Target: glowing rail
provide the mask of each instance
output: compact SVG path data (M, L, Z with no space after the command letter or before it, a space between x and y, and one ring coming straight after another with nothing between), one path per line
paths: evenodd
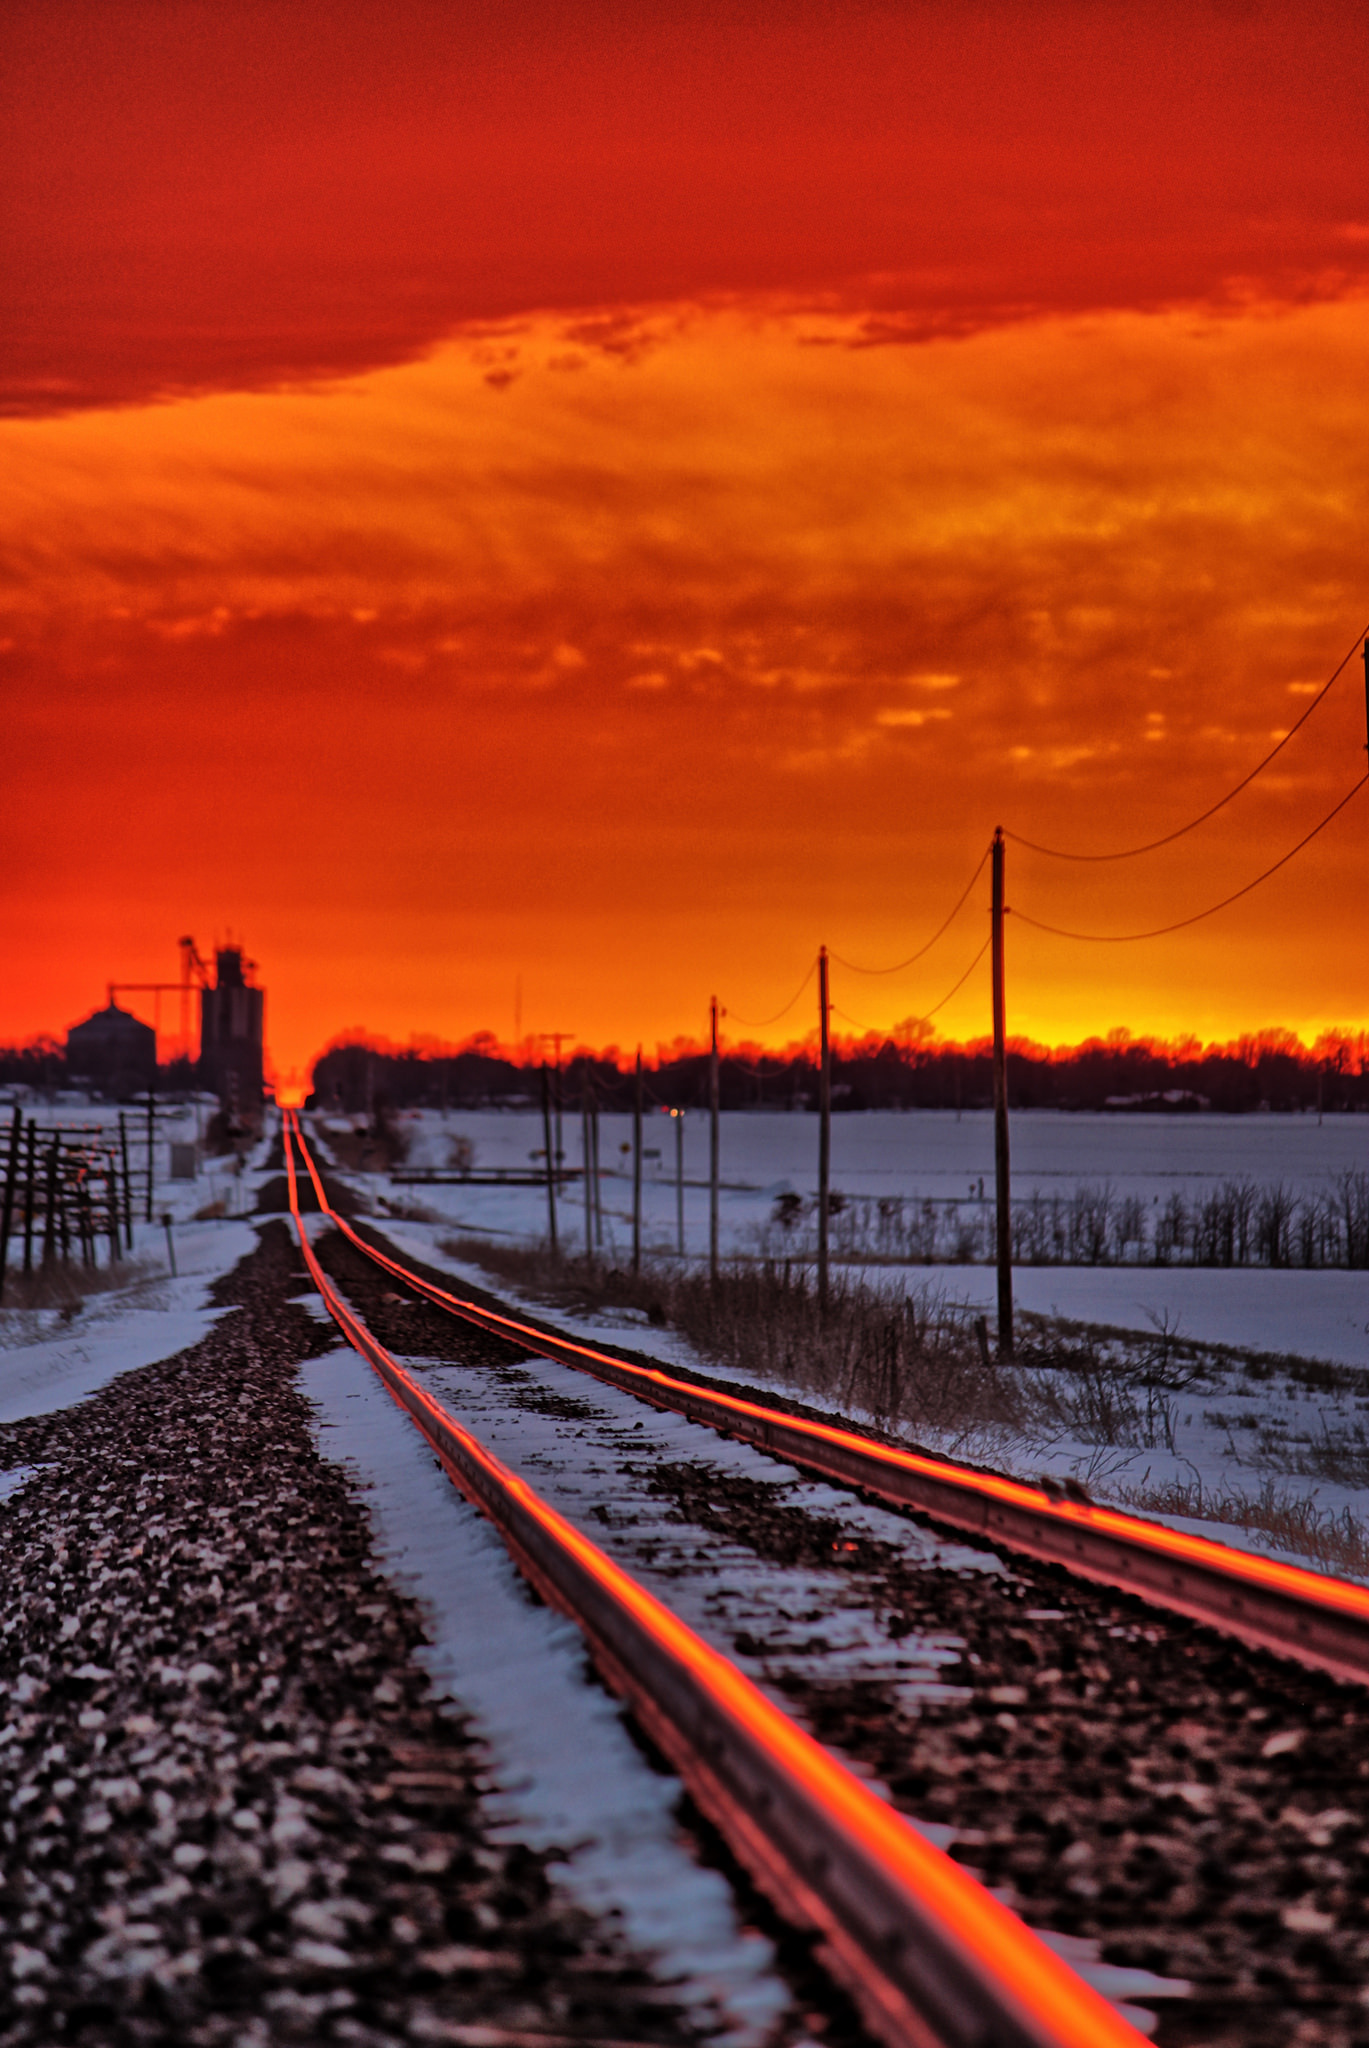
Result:
M891 2048L1141 2048L1142 2038L1013 1915L762 1695L756 1687L502 1464L392 1358L338 1294L318 1263L299 1211L294 1150L298 1119L286 1110L282 1130L291 1211L308 1270L333 1318L421 1430L455 1484L488 1514L537 1590L583 1628L600 1666L747 1866L790 1920L818 1930L829 1962L855 1996L870 2027Z
M419 1275L369 1244L330 1206L301 1132L300 1142L321 1210L369 1258L443 1309L523 1346L614 1384L654 1404L746 1441L822 1476L1166 1607L1255 1645L1359 1684L1369 1682L1369 1589L1101 1506L1051 1498L1038 1487L860 1436L849 1429L789 1415L764 1404L695 1385L660 1369L639 1366L463 1299Z

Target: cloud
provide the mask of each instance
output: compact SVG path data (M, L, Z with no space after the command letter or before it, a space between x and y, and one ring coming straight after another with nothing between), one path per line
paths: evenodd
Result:
M847 7L837 34L826 2L661 9L498 0L455 17L442 0L296 0L288 7L59 6L15 0L7 10L3 120L13 170L0 229L7 316L0 342L0 410L29 416L220 390L279 390L413 360L460 330L497 347L506 324L549 309L563 317L545 360L639 363L659 345L660 309L697 299L802 308L813 352L903 349L1063 312L1298 303L1364 287L1369 142L1345 116L1369 87L1362 9L1351 0L1273 0L1253 22L1162 0L1144 7L1071 0L1032 10L1008 0L955 9L924 0ZM505 396L528 367L496 355L481 378Z
M585 1032L693 1029L697 977L787 972L823 933L866 958L899 958L945 914L996 823L1086 852L1163 833L1244 774L1311 678L1325 678L1368 611L1358 540L1369 506L1363 379L1369 303L1351 300L1195 323L1183 313L1044 320L904 349L805 348L803 319L758 306L676 306L635 361L592 347L574 377L550 368L565 322L546 314L500 333L524 373L494 393L479 339L455 339L417 362L303 390L230 394L0 425L1 628L12 784L1 830L6 918L75 958L137 902L172 933L191 928L187 895L312 961L281 1008L281 1057L298 1064L330 1003L392 1031L508 1026L488 1005L534 954ZM1300 1024L1351 1013L1353 939L1346 823L1218 930L1155 958L1075 958L1053 941L1015 936L1013 991L1023 1029L1076 1038L1092 1022L1229 1032L1278 1008ZM1362 710L1351 676L1260 784L1202 840L1106 874L1011 857L1014 900L1047 921L1089 930L1157 924L1242 881L1308 828L1360 768ZM890 1019L943 991L890 989ZM384 1004L339 978L370 961ZM455 960L466 1013L447 1015ZM610 957L603 983L575 979Z

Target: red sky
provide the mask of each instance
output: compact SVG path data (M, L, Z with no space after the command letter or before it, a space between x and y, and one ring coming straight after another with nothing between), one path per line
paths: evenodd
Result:
M176 936L239 930L261 963L276 1062L297 1071L337 1028L509 1035L521 975L524 1026L648 1044L697 1027L709 992L754 1018L784 1003L820 940L862 962L898 959L941 921L996 824L1090 849L1163 832L1220 793L1285 729L1367 620L1369 29L1355 6L866 5L772 7L48 4L8 11L0 205L0 683L6 707L1 1040L74 1022L114 978L172 978ZM1175 940L1102 948L1011 932L1011 1016L1034 1035L1364 1022L1369 996L1359 925L1367 797L1250 902ZM1008 898L1045 921L1120 932L1170 920L1237 886L1301 835L1363 770L1363 682L1357 663L1266 779L1174 852L1117 868L1058 869L1013 853ZM972 957L985 925L979 896L921 969L884 982L833 981L846 1013L880 1026L929 1008ZM982 974L937 1019L956 1035L983 1028Z

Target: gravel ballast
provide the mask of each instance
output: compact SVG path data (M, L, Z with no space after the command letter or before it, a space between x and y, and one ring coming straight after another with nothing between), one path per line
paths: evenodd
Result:
M333 1337L290 1297L307 1285L286 1224L266 1223L259 1248L213 1294L233 1310L191 1351L129 1373L79 1407L0 1429L0 1467L37 1469L0 1509L0 1785L4 1803L0 1941L0 2043L228 2044L257 2048L276 2041L447 2042L458 2048L518 2048L522 2042L687 2043L698 2031L615 1935L559 1896L545 1857L491 1838L482 1820L482 1750L456 1714L438 1708L413 1650L424 1634L420 1612L379 1569L364 1508L339 1468L318 1457L292 1365L333 1348Z
M879 1777L904 1812L955 1832L950 1852L1006 1897L1031 1925L1098 1946L1107 1963L1189 1983L1190 1992L1158 2003L1156 2039L1162 2048L1267 2048L1292 2041L1324 2048L1369 2048L1369 1694L1234 1642L1187 1620L1019 1559L997 1573L937 1569L841 1521L794 1505L783 1465L756 1455L753 1479L719 1466L700 1428L698 1460L615 1462L619 1557L631 1567L633 1493L663 1497L681 1524L801 1574L819 1569L840 1579L829 1613L851 1603L870 1609L893 1637L951 1639L964 1647L940 1674L961 1697L910 1708L892 1686L815 1673L812 1654L794 1671L761 1640L726 1645L763 1666L815 1734ZM518 1349L412 1298L334 1233L322 1236L320 1255L384 1342L410 1355L480 1364L508 1375L510 1400L527 1400ZM541 1406L563 1400L588 1435L603 1390L567 1369L537 1361ZM809 1627L808 1652L821 1643L823 1611L784 1615Z

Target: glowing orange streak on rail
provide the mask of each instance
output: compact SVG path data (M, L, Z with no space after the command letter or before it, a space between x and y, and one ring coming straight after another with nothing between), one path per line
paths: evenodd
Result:
M298 1206L292 1138L298 1118L288 1109L282 1116L290 1206L307 1267L329 1311L360 1354L375 1366L374 1353L382 1353L396 1379L460 1441L467 1455L534 1518L711 1693L729 1715L766 1746L786 1770L956 1935L989 1978L999 1980L1062 2043L1078 2048L1139 2048L1143 2038L1017 1918L778 1709L720 1653L714 1650L509 1470L402 1369L337 1295L312 1250ZM300 1146L323 1211L335 1224L341 1221L328 1205L301 1132Z
M1232 1580L1276 1590L1298 1600L1336 1610L1369 1622L1369 1589L1298 1566L1239 1551L1216 1540L1195 1536L1102 1506L1054 1500L1040 1489L996 1474L983 1473L787 1413L785 1425L818 1441L858 1450L862 1457L1038 1513L1060 1523L1086 1527L1162 1556L1218 1570ZM434 1283L419 1278L363 1240L329 1205L301 1132L301 1150L323 1212L367 1255L407 1283L462 1314L474 1314L484 1325L496 1323L537 1349L546 1333L451 1294ZM639 1367L558 1335L557 1348L614 1368L673 1393L696 1393L700 1390L658 1369ZM752 1420L773 1420L776 1411L709 1387L709 1402Z

